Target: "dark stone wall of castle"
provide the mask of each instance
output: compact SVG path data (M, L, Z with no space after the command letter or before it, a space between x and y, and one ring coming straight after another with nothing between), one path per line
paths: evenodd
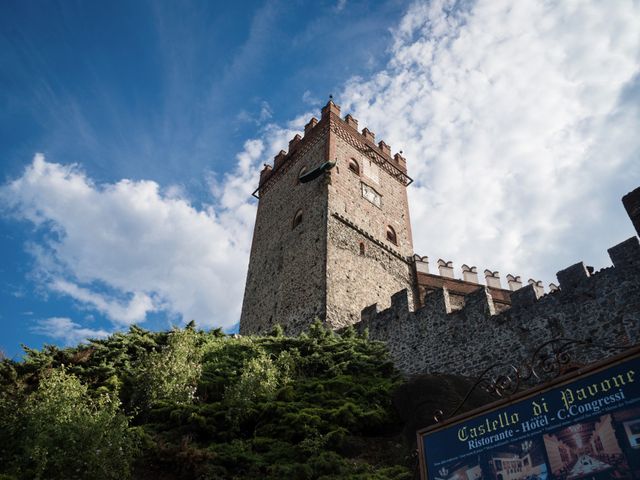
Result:
M389 306L392 293L411 286L412 280L410 267L404 260L397 258L374 241L335 217L330 217L328 227L329 242L331 246L328 252L327 279L327 320L330 327L335 329L356 323L360 320L360 313L363 307L374 302L383 307ZM364 245L364 254L360 253L360 242Z
M326 143L321 124L313 134L320 137L307 139L315 144L301 155L294 154L283 161L292 163L287 168L260 197L253 239L240 324L240 334L268 333L277 324L281 324L290 335L301 333L316 317L325 318L326 266L326 220L327 205L326 184L322 179L304 184L297 182L301 169L308 171L324 163L326 155ZM293 218L300 209L302 213L302 222L293 229Z
M507 362L516 365L526 363L538 346L545 342L560 337L593 341L613 345L631 345L640 342L640 244L635 236L608 250L613 266L590 275L582 262L557 273L561 289L538 298L532 284L512 293L510 309L497 314L487 287L482 287L465 297L465 305L461 310L452 311L446 288L427 295L422 308L411 313L406 291L393 295L391 308L379 312L375 304L362 311L362 320L355 327L360 331L369 330L370 338L386 342L396 366L405 374L432 373L446 373L475 376L496 362Z
M362 153L362 146L356 148L351 142L363 142L361 135L336 117L334 133L332 137L332 157L336 162L336 166L331 172L331 181L328 187L329 203L327 269L327 324L334 329L359 322L361 309L375 302L384 307L389 306L391 295L399 290L413 287L412 265L407 260L413 252L405 185L392 176L369 157ZM387 226L392 227L396 234L396 245L387 239ZM366 199L362 188L368 188L371 195L378 195L376 204L376 198ZM351 160L356 161L360 171L355 172L348 167Z

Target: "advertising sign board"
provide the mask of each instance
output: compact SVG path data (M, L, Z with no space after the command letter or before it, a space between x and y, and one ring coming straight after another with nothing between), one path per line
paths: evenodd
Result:
M607 362L559 379L542 387L430 428L418 432L422 480L514 480L559 479L567 480L611 478L622 479L640 479L640 350L636 349L630 353L617 357Z

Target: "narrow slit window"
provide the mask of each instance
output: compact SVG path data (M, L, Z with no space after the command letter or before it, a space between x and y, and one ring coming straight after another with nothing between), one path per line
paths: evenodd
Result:
M349 161L349 169L357 175L360 175L360 168L358 163L355 159L351 158Z
M360 241L359 246L360 255L363 256L365 255L365 246L363 242L361 242Z
M387 226L386 232L386 236L387 240L396 245L397 245L397 236L395 231L392 226Z

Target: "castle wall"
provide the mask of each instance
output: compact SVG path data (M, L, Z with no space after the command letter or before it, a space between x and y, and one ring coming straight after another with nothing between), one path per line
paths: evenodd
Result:
M447 289L443 288L426 296L423 307L411 313L406 291L401 291L393 296L390 308L379 312L375 304L362 311L362 320L355 327L360 331L369 330L370 339L385 341L395 364L404 374L431 373L447 373L475 376L496 362L505 362L520 365L529 360L535 349L545 342L559 337L588 340L611 345L631 345L640 342L640 245L635 236L608 250L614 266L590 275L581 262L557 273L560 289L539 298L532 284L511 293L511 309L497 313L488 289L483 286L466 296L464 308L453 312Z
M395 256L363 231L358 231L356 226L347 224L344 217L330 216L328 227L329 245L327 271L327 320L331 328L340 328L359 321L362 308L370 303L377 303L384 307L389 306L392 293L401 289L405 289L412 285L412 279L410 267L407 262ZM360 243L364 244L364 254L360 254Z
M336 118L332 129L331 146L331 158L336 161L328 188L328 205L327 300L327 323L332 328L339 328L359 321L361 309L373 302L388 307L392 294L401 289L412 289L413 282L412 267L408 259L413 251L405 185L377 163L366 153L367 149L379 149L373 143L368 146L367 139L340 119ZM363 184L380 197L377 205L363 196ZM387 226L391 226L396 233L397 245L387 240ZM359 173L352 171L349 167L351 158L358 163ZM383 153L378 159L385 158Z
M326 266L326 183L321 179L301 185L297 180L303 166L309 171L326 161L326 126L320 123L297 146L298 152L290 150L288 157L282 159L282 170L274 172L273 184L261 191L252 244L251 253L240 324L240 334L266 333L277 324L283 325L287 334L299 334L316 317L325 318ZM298 210L302 210L303 220L297 227L293 228L293 220Z

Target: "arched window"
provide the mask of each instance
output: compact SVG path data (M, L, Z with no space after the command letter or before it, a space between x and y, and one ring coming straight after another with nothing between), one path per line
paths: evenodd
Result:
M387 240L396 245L397 245L397 238L395 230L391 226L387 226L386 233Z
M307 171L307 167L305 166L303 166L300 170L298 175L296 179L296 185L300 184L300 179Z
M292 229L294 229L299 225L302 223L303 217L302 211L301 209L297 211L293 219L292 225Z
M355 174L360 175L360 170L358 162L354 159L352 157L349 161L349 170L350 170L355 173Z
M365 255L365 246L363 242L361 242L360 241L359 246L360 255L363 256Z

